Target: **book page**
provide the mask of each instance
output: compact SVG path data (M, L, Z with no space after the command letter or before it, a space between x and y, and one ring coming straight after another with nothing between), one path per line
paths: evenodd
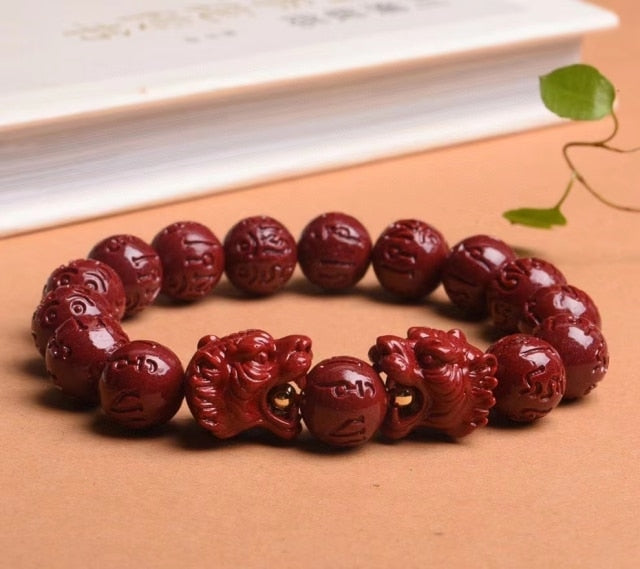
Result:
M226 0L198 2L191 0L122 0L95 2L72 0L44 3L39 0L22 0L5 9L0 25L0 126L193 94L342 71L393 62L442 55L534 39L610 24L604 12L571 0L529 2L521 0L301 0Z

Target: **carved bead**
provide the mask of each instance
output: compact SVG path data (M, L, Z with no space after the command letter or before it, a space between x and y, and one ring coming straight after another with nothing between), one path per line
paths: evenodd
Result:
M466 317L473 318L481 318L487 314L486 288L489 283L503 264L516 259L516 253L504 241L485 235L475 235L461 241L452 248L444 264L442 278L444 289L452 303L462 310Z
M443 266L448 253L448 245L440 232L429 224L413 219L407 219L394 222L385 229L377 240L372 252L372 264L378 280L384 289L404 299L415 300L423 297L430 293L439 285Z
M375 434L384 418L387 405L387 397L384 385L376 371L368 364L358 359L346 356L330 358L316 365L309 373L303 395L301 409L304 422L311 433L320 440L330 445L340 447L351 447L365 443Z
M228 438L255 427L265 429L284 439L294 439L301 431L298 396L296 392L289 389L289 383L295 383L302 389L311 361L311 340L306 336L292 335L276 340L266 332L259 330L249 330L219 338L212 335L203 337L198 344L198 349L186 367L186 400L193 415L200 426L210 431L218 438Z
M47 346L45 357L47 371L55 386L65 394L86 404L93 405L98 404L98 382L109 355L129 341L127 336L116 319L106 315L98 316L83 315L69 318L57 327Z
M163 273L162 292L174 300L190 301L195 300L204 296L211 292L219 281L224 269L224 253L221 243L212 231L205 226L195 222L188 221L173 223L162 230L153 238L152 245L161 259Z
M365 227L355 218L344 213L332 212L317 216L304 228L298 243L298 256L301 269L309 281L327 291L342 291L355 285L365 274L370 264L371 239Z
M114 235L103 240L96 244L89 253L89 257L103 262L111 266L121 278L124 286L126 297L126 304L125 315L130 316L142 310L153 302L159 293L162 282L162 266L158 255L152 247L141 239L132 235Z
M99 382L100 403L103 411L112 421L131 429L144 429L164 424L176 414L182 404L184 389L183 384L184 374L182 365L178 357L169 349L155 342L136 340L117 349L109 357Z
M569 400L587 396L604 377L607 371L609 362L609 355L606 341L600 329L588 319L581 317L576 318L568 314L560 314L546 318L534 331L534 335L548 342L558 351L566 369L567 385L564 398Z
M563 313L578 317L585 317L598 327L602 326L599 312L593 300L583 291L571 285L554 285L537 290L526 302L519 323L520 332L529 333L546 318L558 314Z
M46 294L34 312L31 325L31 331L34 342L40 354L44 356L47 345L56 328L69 318L83 315L100 316L113 316L111 303L103 296L85 287L71 286L61 286Z
M243 292L254 295L268 295L276 292L286 284L292 275L296 264L296 243L289 231L277 220L264 216L256 216L243 219L231 228L224 239L225 270L227 277L234 286Z
M487 300L490 315L494 326L503 333L509 333L517 331L519 322L526 302L538 289L557 284L566 284L566 279L556 267L547 261L535 258L521 258L505 263L500 267L487 287Z
M120 319L124 316L126 302L126 298L123 284L119 276L110 266L95 259L77 259L59 267L51 273L45 285L43 295L62 286L83 286L105 296L112 305L114 316Z
M566 380L565 369L559 354L548 342L530 335L520 334L513 334L502 338L489 347L487 352L495 356L498 364L496 375L498 384L494 391L496 402L494 409L496 414L516 422L531 422L546 415L559 404L566 390Z
M497 382L494 376L496 365L495 357L482 351L468 343L463 333L456 328L447 332L425 327L410 328L406 338L388 335L379 337L368 354L376 370L387 375L386 385L391 403L381 429L383 435L391 439L400 439L418 428L426 428L454 437L462 437L487 424L489 411L495 402L492 391Z

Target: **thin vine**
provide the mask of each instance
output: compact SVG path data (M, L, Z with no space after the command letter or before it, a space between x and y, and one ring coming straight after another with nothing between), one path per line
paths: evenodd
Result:
M611 133L603 139L596 141L574 141L566 143L562 149L562 155L571 173L570 178L558 202L551 208L519 208L504 212L503 216L512 223L541 228L566 225L567 221L561 209L572 190L576 182L583 186L590 194L603 204L616 210L640 213L640 208L614 203L595 190L578 169L570 157L570 150L577 147L595 148L617 153L632 153L640 150L640 146L628 149L623 149L610 144L619 131L619 120L613 109L615 98L615 89L612 83L595 68L584 64L576 64L557 69L546 75L540 77L540 92L542 100L546 107L560 117L575 120L598 120L607 116L612 117L613 125Z

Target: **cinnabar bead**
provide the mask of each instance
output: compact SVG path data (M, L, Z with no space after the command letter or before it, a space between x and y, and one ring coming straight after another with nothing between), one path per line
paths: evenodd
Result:
M33 313L31 327L31 333L38 351L44 357L47 344L56 328L69 318L85 315L98 316L104 315L113 316L111 303L103 296L86 287L72 286L67 285L56 288L45 295Z
M163 273L163 278L161 291L172 299L184 301L192 301L202 297L211 292L219 281L224 270L224 253L221 243L213 232L202 224L190 221L172 223L157 234L152 241L152 246L160 257Z
M487 287L487 303L493 325L504 334L518 331L518 323L522 315L527 300L540 288L558 284L566 284L566 280L563 274L552 264L541 259L531 257L529 258L521 258L505 263L499 268Z
M564 399L569 400L580 398L589 394L604 377L607 371L609 362L609 355L606 341L600 329L591 321L582 317L577 318L568 314L560 314L546 318L539 326L534 329L534 335L551 344L558 351L566 369L567 385Z
M338 447L350 447L362 444L369 440L379 428L384 418L387 407L387 396L383 382L374 369L367 363L349 356L341 356L322 361L309 372L302 396L301 410L303 419L309 431L317 438L327 444Z
M303 229L298 244L298 260L304 275L312 283L327 291L343 291L353 286L363 278L369 266L372 243L370 236L366 229L356 218L341 212L329 212L316 217Z
M151 246L137 236L125 234L109 236L96 244L89 253L88 257L105 263L113 268L120 277L124 286L126 297L125 316L130 316L142 310L153 302L159 293L162 282L162 268L159 256Z
M487 353L494 355L498 365L496 376L499 385L493 391L496 401L493 411L495 414L517 422L531 422L545 416L559 404L566 390L566 374L560 355L548 342L527 334L512 334L502 338L488 348Z
M98 316L86 316L70 317L57 327L47 346L45 358L47 371L55 386L65 394L86 404L93 405L98 404L98 382L105 364L110 354L129 341L127 336L116 319L106 315Z
M480 318L486 316L487 312L486 290L488 284L495 275L498 269L505 263L516 259L516 254L504 241L485 235L476 235L467 238L454 245L448 255L443 267L442 282L446 293L453 304L462 310L466 317L473 318Z
M296 264L296 244L292 234L278 221L268 216L254 216L242 220L232 227L227 234L224 241L225 271L229 280L237 289L252 295L268 295L276 292L286 284L292 275Z
M121 279L112 267L100 261L93 259L76 259L55 269L48 278L44 288L43 295L62 286L83 286L105 296L112 305L114 316L120 319L124 316L126 301L124 286Z
M411 300L420 299L433 291L440 283L443 266L449 251L448 245L443 236L436 228L424 222L412 218L394 222L387 227L378 238L372 250L372 264L377 278L384 289L401 298Z
M164 424L170 420L180 408L184 394L184 373L182 365L175 353L163 345L150 341L136 340L121 347L112 353L107 362L99 382L100 403L103 411L111 420L125 427L133 429L144 429Z
M538 290L526 301L522 315L519 322L519 328L521 332L530 333L546 318L557 314L564 313L576 317L585 317L598 327L601 327L601 320L599 312L594 302L587 293L571 285L552 285Z

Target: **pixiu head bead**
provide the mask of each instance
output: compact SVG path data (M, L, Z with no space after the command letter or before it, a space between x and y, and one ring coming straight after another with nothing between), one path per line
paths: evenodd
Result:
M229 438L243 431L256 427L265 429L284 439L294 439L301 430L298 395L289 383L295 383L300 388L304 387L305 376L311 364L311 339L301 335L290 335L277 340L262 330L249 330L220 338L208 335L202 339L186 370L186 399L190 409L200 426L210 431L218 438Z
M409 328L407 339L391 335L379 337L370 351L369 356L376 369L387 376L386 384L390 399L390 408L381 429L384 435L392 439L400 439L418 427L428 428L452 437L462 437L487 423L489 411L495 403L492 391L497 384L495 374L497 366L495 357L482 351L468 343L463 333L456 328L447 332L425 327Z

